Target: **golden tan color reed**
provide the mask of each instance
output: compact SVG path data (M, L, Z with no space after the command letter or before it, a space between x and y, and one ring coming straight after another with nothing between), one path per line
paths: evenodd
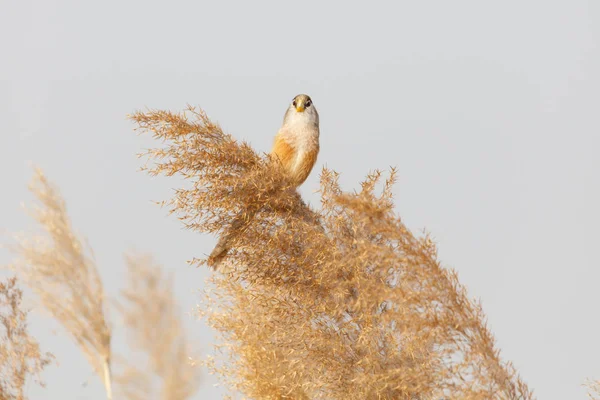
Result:
M201 111L190 107L185 112L149 111L131 116L141 130L151 133L163 146L147 151L149 174L181 175L189 185L177 189L173 198L165 203L187 228L200 232L231 234L231 248L223 262L228 265L228 273L213 275L211 289L200 312L221 335L220 351L228 357L217 358L212 366L233 390L253 399L492 399L533 399L532 393L510 364L502 361L479 304L470 299L454 272L439 265L435 244L427 237L415 237L394 212L392 193L395 171L382 183L380 171L368 175L359 192L349 193L342 191L335 172L324 169L321 174L321 209L313 209L305 204L283 174L279 165L225 133ZM247 213L244 223L231 227L229 222L240 213ZM206 261L201 257L191 260L200 265Z
M587 388L588 392L588 398L591 400L600 400L600 380L589 380L583 385Z
M62 324L81 349L104 383L108 399L113 397L111 341L112 334L106 318L106 299L91 249L84 250L80 240L73 231L64 201L54 186L50 184L41 171L37 170L30 188L41 204L31 214L46 232L46 236L38 235L30 239L22 235L17 246L12 247L19 257L10 268L19 272L26 282L39 297L46 310ZM163 276L160 268L149 256L129 255L126 259L129 277L127 289L122 292L122 300L119 304L132 349L143 351L147 356L142 364L124 363L116 380L120 398L133 400L144 399L186 400L198 391L199 383L199 369L191 365L192 356L175 301L171 278ZM0 377L0 400L4 400L4 393L20 393L16 400L24 399L22 391L25 374L35 374L50 361L49 355L41 355L35 342L25 334L25 314L17 309L22 293L14 288L14 279L5 284L0 284L0 306L7 304L12 312L7 316L0 312L0 319L7 331L7 344L0 344L0 362L15 361L12 369L0 367L0 371L7 374Z
M166 400L182 400L189 399L197 392L200 383L199 368L190 365L191 350L183 328L180 311L176 305L173 290L172 278L163 275L160 266L156 264L149 255L128 255L126 259L128 270L128 288L122 292L122 300L119 307L129 336L129 343L132 350L143 353L145 357L136 364L129 363L118 380L124 398L135 400L159 399Z
M455 272L440 265L435 245L428 236L414 237L393 210L394 170L384 182L378 170L368 175L358 192L344 192L338 182L338 174L325 168L321 174L321 207L315 210L304 203L280 165L224 132L201 111L190 107L183 113L152 111L131 116L141 129L152 133L164 146L147 151L149 174L180 175L190 184L176 190L173 198L163 203L190 229L200 232L227 233L231 247L222 261L227 267L212 275L199 312L220 335L216 356L204 362L225 381L232 394L257 399L534 399L533 395L511 364L502 360L479 304L470 299ZM112 398L110 331L106 316L106 299L93 257L73 232L63 199L39 170L30 187L42 205L31 213L46 232L46 236L23 237L14 249L20 258L11 266L38 295L42 304L70 333L105 384L108 398ZM149 256L127 256L129 278L119 306L132 348L145 354L146 368L131 363L115 378L121 397L133 400L153 398L182 400L191 398L199 387L198 370L190 365L191 351L175 304L172 281ZM21 309L21 293L14 278L0 285L0 399L25 400L24 385L29 376L35 377L53 358L42 352L26 330L26 312ZM600 399L600 382L591 380L587 385L590 399ZM201 265L207 261L199 256L190 262Z
M49 353L42 353L37 342L29 334L27 330L27 312L22 309L22 292L17 286L17 281L14 277L0 283L0 400L25 400L25 384L32 376L35 380L43 369L52 362L53 356ZM38 383L43 384L39 379Z
M23 280L38 296L41 303L52 316L59 321L77 344L105 385L108 399L112 398L111 378L110 373L111 353L110 349L111 331L106 321L105 298L101 281L90 249L86 249L73 231L67 212L65 203L58 192L48 181L41 171L38 169L29 188L41 204L30 212L32 216L44 230L46 235L39 235L32 238L21 237L18 246L12 247L19 257L11 268L19 273Z

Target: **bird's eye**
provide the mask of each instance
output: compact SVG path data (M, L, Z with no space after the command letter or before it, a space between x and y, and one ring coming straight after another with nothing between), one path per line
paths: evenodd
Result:
M293 100L292 104L295 108L297 105L296 100Z
M305 104L306 109L307 108L310 107L312 103L311 102L309 99Z

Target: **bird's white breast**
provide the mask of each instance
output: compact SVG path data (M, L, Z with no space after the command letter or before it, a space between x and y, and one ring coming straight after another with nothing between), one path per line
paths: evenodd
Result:
M294 170L300 167L306 155L319 149L319 135L318 116L305 112L303 113L291 112L287 114L280 134L285 138L286 142L296 150L296 155L293 168Z

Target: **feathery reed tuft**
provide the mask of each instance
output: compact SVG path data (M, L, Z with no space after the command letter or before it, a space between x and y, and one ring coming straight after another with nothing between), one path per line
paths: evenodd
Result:
M106 322L105 313L105 297L102 284L90 249L86 252L81 242L73 231L66 209L66 204L57 191L48 181L41 171L37 170L30 188L41 204L30 213L46 232L47 236L36 236L31 239L21 238L18 245L12 247L19 257L12 268L19 273L23 280L38 296L42 304L51 315L61 323L83 352L94 369L103 381L106 389L108 399L112 398L110 371L111 353L110 349L111 331Z
M24 392L26 381L31 377L37 378L41 372L54 358L52 354L40 352L39 345L29 334L27 330L27 312L21 309L22 292L17 286L17 278L9 278L4 282L0 282L0 399L7 400L22 400L26 399ZM42 381L37 382L43 386Z
M200 381L198 368L190 364L190 348L180 318L180 312L175 302L171 278L164 277L159 266L149 256L129 255L126 259L129 276L129 287L121 293L124 300L120 304L119 308L123 317L124 327L128 329L130 348L135 351L142 351L145 359L135 365L129 364L117 380L125 398L132 400L144 400L154 398L166 400L183 400L191 398L198 390ZM152 377L159 377L160 384L155 386ZM141 369L139 365L147 365Z
M132 117L140 129L151 133L165 145L145 153L152 165L145 167L150 174L181 175L191 186L177 189L173 198L165 203L189 230L228 235L230 250L221 262L228 264L227 274L213 274L205 305L199 311L222 336L220 350L229 356L216 361L212 368L223 376L231 389L255 399L473 399L533 399L533 395L511 365L502 361L480 305L470 299L454 272L440 266L435 245L428 237L416 238L394 213L392 193L395 172L382 184L380 171L369 174L358 193L344 193L335 172L324 169L321 176L321 209L310 209L288 182L277 164L226 134L202 112L190 107L182 114L161 111L137 112ZM247 214L243 224L232 225L233 216ZM192 262L201 264L207 261L196 257Z
M591 400L600 400L600 380L588 380L584 385L588 390L588 398Z

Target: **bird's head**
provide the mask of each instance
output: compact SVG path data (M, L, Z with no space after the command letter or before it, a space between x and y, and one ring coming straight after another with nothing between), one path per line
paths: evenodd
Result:
M298 112L304 112L308 109L312 107L312 102L311 98L307 95L303 94L298 94L300 95L295 96L292 102L291 107L292 107Z
M313 123L318 125L319 117L316 109L311 99L308 95L304 94L300 94L294 97L290 105L286 114L286 120L289 119L295 121L302 120L307 123Z

